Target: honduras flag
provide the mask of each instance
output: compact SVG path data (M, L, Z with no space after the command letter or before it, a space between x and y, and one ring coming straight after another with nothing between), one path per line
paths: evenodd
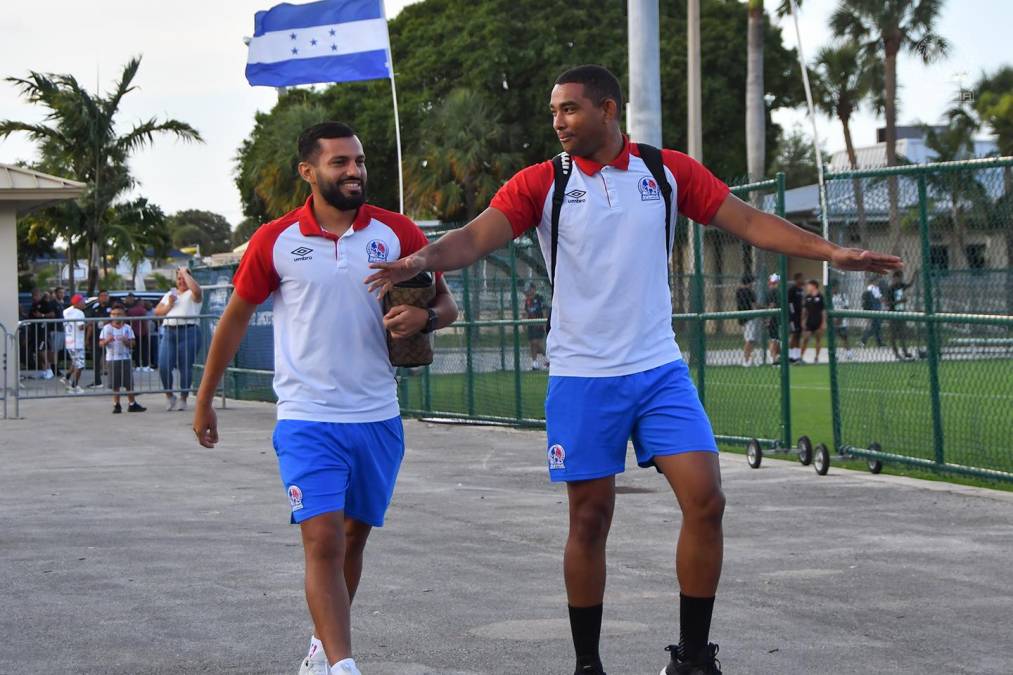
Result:
M280 4L268 10L256 12L254 37L250 40L246 76L250 84L279 87L311 83L355 81L390 77L389 56L389 34L381 0L322 0L304 5Z

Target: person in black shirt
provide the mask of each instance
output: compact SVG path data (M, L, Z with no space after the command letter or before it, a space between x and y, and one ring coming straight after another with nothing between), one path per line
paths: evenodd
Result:
M536 325L532 324L527 326L527 333L532 361L532 370L540 369L539 356L546 362L544 367L548 368L548 363L545 354L545 340L546 334L544 325ZM545 300L538 292L534 283L529 283L525 289L524 310L526 319L545 319Z
M801 358L801 353L799 348L802 331L802 319L803 301L805 293L802 273L796 273L793 278L794 284L788 288L787 294L789 321L789 360L793 363L799 362Z
M744 327L744 339L743 366L748 367L752 365L752 356L755 345L759 338L759 319L738 318L738 324ZM740 284L736 291L736 311L748 311L755 309L756 295L752 287L754 279L749 273L742 276Z
M98 346L100 332L105 322L87 322L87 336L86 343L92 347L94 364L94 381L88 388L99 388L103 386L102 377L106 367L105 350ZM97 304L86 313L88 317L109 318L111 311L111 303L108 291L103 289L99 291Z
M906 291L913 284L904 282L902 271L897 270L892 277L893 281L889 287L887 295L888 309L893 312L902 312L907 311L907 298ZM895 320L890 322L889 338L893 353L898 360L906 360L914 358L907 348L907 325L905 320ZM898 351L898 341L901 347Z
M803 302L802 323L804 330L800 352L799 363L805 363L804 356L810 337L815 337L815 357L813 363L819 363L822 338L825 330L826 320L824 308L824 300L820 290L819 282L815 280L809 280L806 285L806 292Z
M53 378L52 364L50 360L51 347L48 323L32 323L28 331L29 335L29 353L35 356L31 361L26 354L26 365L31 366L33 361L42 378L47 380ZM52 319L56 317L48 293L43 293L38 289L32 289L32 302L29 312L29 319Z
M779 360L781 348L780 325L781 317L779 315L770 317L767 321L767 325L771 363L775 366L779 365ZM768 279L767 298L767 309L780 309L780 293L779 288L780 276L777 274L771 274Z

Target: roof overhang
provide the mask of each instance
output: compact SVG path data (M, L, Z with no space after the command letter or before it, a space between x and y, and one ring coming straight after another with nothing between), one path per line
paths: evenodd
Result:
M83 183L47 174L23 167L4 164L0 164L0 203L12 206L20 213L59 201L78 198L83 194L87 186Z

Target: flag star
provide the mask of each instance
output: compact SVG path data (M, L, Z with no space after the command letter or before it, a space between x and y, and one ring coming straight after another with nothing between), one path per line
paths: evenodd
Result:
M331 36L335 36L336 32L334 28L330 29L329 34Z
M296 39L297 35L296 33L291 33L290 36L291 39L294 40Z
M312 46L316 46L317 45L317 41L316 39L312 39L310 43Z
M338 49L336 44L332 44L331 46L331 50L333 51L337 51L337 49Z
M298 54L298 49L296 48L292 48L291 52L293 53L291 54Z

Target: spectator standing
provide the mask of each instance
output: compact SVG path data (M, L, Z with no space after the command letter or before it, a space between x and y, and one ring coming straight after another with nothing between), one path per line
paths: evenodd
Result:
M738 324L743 327L744 335L743 367L748 367L752 365L753 353L756 343L759 338L760 320L753 318L738 318ZM736 311L747 311L755 309L756 301L756 294L752 287L754 280L751 274L746 274L741 277L740 284L736 290Z
M532 362L532 370L540 370L539 355L545 362L545 367L548 368L548 361L545 355L545 342L546 330L544 324L538 325L532 324L527 326L527 334ZM536 286L533 282L528 284L525 291L524 310L526 319L545 319L545 302L543 296L537 292Z
M84 296L76 294L71 298L69 307L63 310L64 324L64 344L67 354L67 360L69 364L65 380L68 393L80 394L85 392L80 386L80 378L85 365L86 331L85 314L84 310L85 304Z
M175 287L166 293L154 310L155 316L164 317L164 335L159 346L158 367L167 402L166 410L171 411L177 408L177 398L173 389L173 370L178 370L179 411L186 409L191 386L193 365L199 346L199 316L202 304L202 292L200 286L187 269L182 267L177 270Z
M788 289L789 329L789 360L792 364L801 362L800 340L802 333L802 315L805 293L803 280L804 276L800 273L796 273L793 278L794 284Z
M896 312L906 312L907 302L906 290L913 284L904 282L903 273L899 269L892 274L892 282L888 291L889 311ZM914 358L907 348L907 323L903 320L891 320L890 325L890 344L895 357L899 360L908 360ZM898 351L898 342L902 348Z
M48 329L46 323L30 323L28 349L34 357L33 361L26 360L29 365L34 365L34 370L40 371L40 378L47 380L52 379L53 375L48 358L50 348L47 342L48 336ZM32 302L29 312L29 319L44 319L49 318L51 307L48 297L48 293L44 293L37 288L32 290Z
M849 319L845 317L839 317L834 319L834 329L838 337L842 340L845 350L845 358L850 361L853 357L853 353L850 347L848 327ZM850 304L847 294L839 289L833 296L833 308L839 310L846 310L850 309Z
M105 352L105 360L108 366L110 386L113 392L114 407L112 412L119 415L122 411L119 392L121 388L125 389L129 404L128 412L143 412L147 410L137 402L133 393L131 351L134 345L135 337L130 326L123 321L126 313L122 305L117 304L111 311L110 320L101 330L99 336L99 345Z
M799 360L799 364L805 364L804 356L810 337L815 338L815 357L813 363L818 363L821 349L821 342L825 331L826 321L824 299L820 291L820 286L818 280L812 279L806 283L806 293L803 300L803 311L802 322L804 329Z
M861 309L868 311L881 311L883 294L878 284L872 280L868 285L861 298ZM860 339L860 344L863 348L870 338L874 337L878 346L880 347L884 346L881 328L882 320L878 318L870 319Z
M59 365L61 361L62 352L65 347L65 337L64 324L58 320L54 325L55 329L53 333L52 349L54 350L54 363L59 376ZM51 300L54 306L54 314L57 319L63 316L63 311L71 306L64 287L55 287L51 293Z
M86 337L88 344L92 345L94 365L94 381L88 388L99 388L103 386L102 378L106 369L105 358L105 350L97 346L98 336L105 324L104 320L88 322L86 329ZM88 317L103 319L109 317L111 312L111 303L109 293L103 289L99 291L97 304L86 313Z
M772 365L778 366L779 362L781 349L780 336L780 325L781 317L779 315L770 317L767 321L767 326L769 341L770 356ZM779 288L780 276L775 273L768 276L767 301L767 309L780 309L780 295Z
M148 311L143 302L131 293L125 297L126 315L136 320L131 320L129 324L135 335L136 341L136 347L133 351L133 362L135 369L144 372L151 372L150 361L149 320L142 317L147 317Z

